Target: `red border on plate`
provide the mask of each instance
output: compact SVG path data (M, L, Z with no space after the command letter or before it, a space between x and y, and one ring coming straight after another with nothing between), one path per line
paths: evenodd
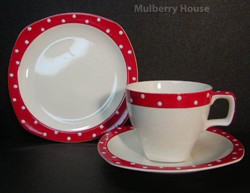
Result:
M135 54L132 46L127 35L120 25L108 19L91 14L79 13L65 13L47 17L28 26L22 31L18 37L13 49L10 61L8 75L8 82L11 101L16 114L19 121L24 128L30 132L36 135L50 140L64 142L80 142L92 140L103 134L111 127L117 124L120 120L122 115L127 112L125 100L125 94L119 106L109 118L102 123L97 125L94 127L87 130L70 132L58 130L54 128L49 127L35 118L25 105L20 92L18 83L18 70L23 56L26 51L35 38L46 31L56 26L72 23L87 25L94 27L102 31L106 34L116 43L124 57L127 69L127 84L139 81L138 80L138 75L137 64Z
M110 152L108 148L108 144L111 139L116 136L120 134L128 131L133 130L133 127L123 126L115 129L103 135L98 144L98 151L101 156L108 162L113 165L118 167L147 172L171 173L181 173L198 171L210 169L219 167L231 164L236 162L242 159L245 151L243 146L240 141L230 134L217 128L213 127L209 128L208 131L215 133L224 137L228 139L233 144L233 148L231 152L223 158L207 163L196 165L192 165L176 167L167 167L157 166L143 165L139 163L130 162L126 160L120 158Z

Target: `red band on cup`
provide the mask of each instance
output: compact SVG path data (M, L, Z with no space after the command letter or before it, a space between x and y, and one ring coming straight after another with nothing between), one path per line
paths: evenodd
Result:
M127 90L127 102L132 104L135 105L147 107L158 108L189 108L207 105L211 102L211 99L213 95L213 91L212 90L208 90L203 92L192 93L176 94L172 94L146 93L138 92ZM222 92L219 93L222 94ZM223 94L225 94L224 91Z

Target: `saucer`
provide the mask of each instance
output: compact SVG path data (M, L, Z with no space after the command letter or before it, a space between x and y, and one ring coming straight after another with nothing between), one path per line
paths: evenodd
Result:
M28 26L20 33L14 46L10 61L8 77L9 90L12 104L19 121L24 128L35 135L51 140L65 142L79 142L88 141L96 138L108 131L124 123L128 116L125 100L125 88L127 84L137 81L138 77L137 65L134 51L127 35L120 25L108 19L96 15L81 13L66 13L45 18Z
M127 127L119 127L103 135L98 144L98 151L102 158L112 165L127 169L147 172L164 173L186 173L207 170L217 168L235 163L239 161L243 158L245 150L240 141L230 134L214 127L210 128L201 135L194 147L189 159L183 162L174 163L166 162L154 162L147 159L145 157L135 133L132 127Z

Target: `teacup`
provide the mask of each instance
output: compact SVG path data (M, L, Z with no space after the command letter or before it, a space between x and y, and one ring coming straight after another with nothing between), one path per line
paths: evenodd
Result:
M235 98L233 93L225 91L220 91L214 92L212 86L203 83L183 81L146 81L129 84L126 88L126 98L129 115L132 124L137 134L140 141L146 157L150 160L162 162L180 162L186 160L190 155L193 147L202 132L208 128L214 126L228 126L231 122L233 118L235 110ZM228 113L225 118L208 120L208 118L210 107L216 99L224 99L229 102Z

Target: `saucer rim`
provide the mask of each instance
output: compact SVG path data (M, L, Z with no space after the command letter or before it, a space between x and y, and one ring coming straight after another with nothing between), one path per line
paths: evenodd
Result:
M133 131L133 127L129 126L121 126L109 132L102 136L98 143L98 152L103 159L110 164L116 167L132 170L145 172L160 173L186 173L202 171L218 168L236 163L243 159L245 153L245 149L243 145L237 138L223 130L213 127L207 129L206 132L210 132L222 136L232 144L232 151L223 157L218 160L213 160L213 161L200 164L196 165L190 165L170 167L168 166L154 166L131 162L118 157L111 152L108 147L108 144L114 137L126 132L130 132ZM237 152L238 157L234 157L233 152Z

